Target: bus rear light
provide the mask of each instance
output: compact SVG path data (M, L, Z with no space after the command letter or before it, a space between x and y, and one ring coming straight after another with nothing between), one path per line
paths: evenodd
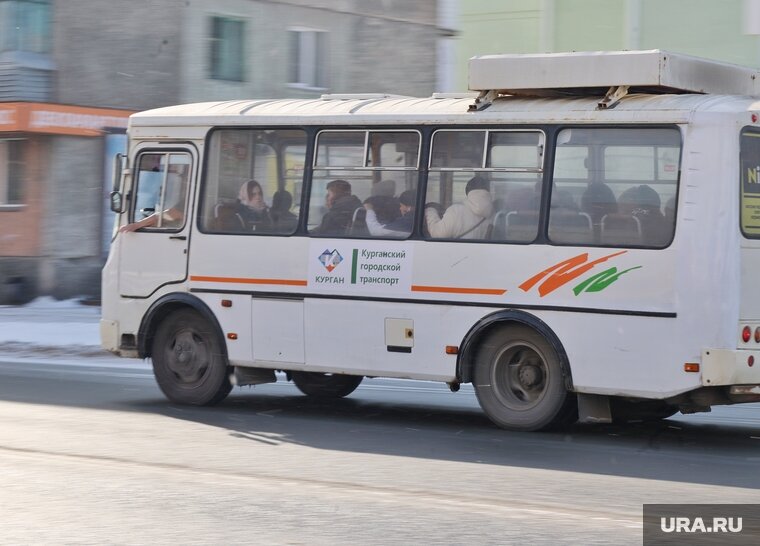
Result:
M755 359L753 355L750 355L747 360L747 363L749 367L753 367Z
M450 345L445 347L445 353L449 355L457 355L458 353L458 346L450 346Z
M227 334L227 338L231 340L236 340L238 339L238 335L235 333L234 333L231 332Z
M751 330L750 326L745 326L742 331L742 339L745 343L749 342L752 334L752 330Z
M756 343L760 343L760 327L757 327L754 332L754 340Z
M687 372L698 373L700 370L700 364L698 363L685 363L684 366L684 371Z

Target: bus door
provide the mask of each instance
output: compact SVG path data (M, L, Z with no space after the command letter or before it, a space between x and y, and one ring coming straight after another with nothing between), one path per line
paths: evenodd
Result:
M133 168L133 181L128 213L130 223L140 222L144 224L135 231L120 233L119 293L124 297L147 297L164 285L182 282L186 279L189 237L191 222L189 218L192 180L196 154L194 149L146 147L138 151Z

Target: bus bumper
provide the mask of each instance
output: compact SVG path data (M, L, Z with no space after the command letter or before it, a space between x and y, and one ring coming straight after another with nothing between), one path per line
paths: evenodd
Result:
M702 352L701 373L702 386L754 385L760 385L760 351L744 350L707 349Z
M100 339L102 348L108 351L116 354L120 354L118 339L119 339L118 322L116 321L101 319L100 322Z

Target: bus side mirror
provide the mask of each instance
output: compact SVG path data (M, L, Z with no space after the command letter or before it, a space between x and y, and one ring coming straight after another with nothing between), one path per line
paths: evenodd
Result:
M124 168L126 160L126 157L120 153L114 155L112 170L112 190L109 195L111 212L119 213L123 213L123 198L121 192L121 183L123 175L127 173L127 169Z
M123 201L121 192L117 191L113 191L109 193L110 203L110 209L114 212L119 214L123 212Z
M113 160L112 171L112 191L115 192L119 191L122 177L125 157L122 153L116 153Z

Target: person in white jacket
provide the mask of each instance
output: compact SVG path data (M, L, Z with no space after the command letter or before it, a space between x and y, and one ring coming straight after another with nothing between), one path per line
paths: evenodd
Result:
M468 181L465 191L467 197L460 203L452 204L441 217L434 207L428 207L425 211L426 224L431 237L436 238L465 239L485 239L490 224L489 220L493 211L493 200L489 190L489 182L478 175Z

